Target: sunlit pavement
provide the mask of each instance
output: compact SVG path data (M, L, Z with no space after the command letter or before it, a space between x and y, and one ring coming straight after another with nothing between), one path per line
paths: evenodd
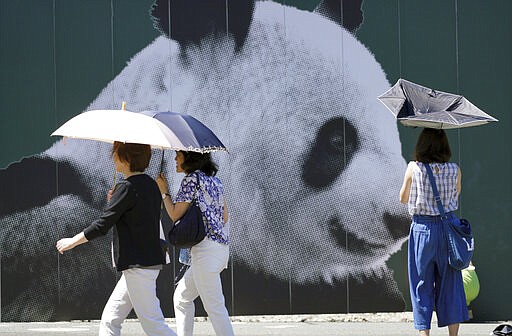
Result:
M233 327L236 335L245 336L258 336L271 335L290 336L319 335L325 336L346 335L392 335L396 336L403 335L417 335L408 316L398 315L392 315L384 320L382 316L374 318L372 314L352 315L347 318L347 315L341 314L337 315L313 315L305 317L297 316L233 317ZM97 335L98 331L99 321L72 321L70 322L36 323L0 323L0 335L65 335L82 336ZM461 325L459 335L464 336L476 336L489 335L495 327L504 321L485 323L466 323ZM215 334L211 325L205 318L198 318L195 323L194 335L202 336ZM137 320L128 320L123 324L122 335L145 335ZM434 322L431 332L432 336L449 334L446 328L438 328ZM174 319L167 319L169 325L175 330Z

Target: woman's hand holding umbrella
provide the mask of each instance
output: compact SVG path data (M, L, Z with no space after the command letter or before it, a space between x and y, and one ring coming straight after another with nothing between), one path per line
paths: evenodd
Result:
M163 173L160 173L156 178L156 182L158 186L161 193L169 195L167 181Z

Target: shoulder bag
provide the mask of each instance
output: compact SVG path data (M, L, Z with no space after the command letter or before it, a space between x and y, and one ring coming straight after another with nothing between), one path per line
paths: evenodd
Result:
M448 220L442 203L430 165L427 163L425 165L433 191L435 200L440 213L447 242L448 248L448 261L450 266L457 270L461 270L469 266L474 250L474 240L470 224L466 219L460 219L456 217L452 220Z
M199 174L195 174L197 181L194 197L186 213L178 220L174 224L168 234L168 239L170 243L178 248L189 248L200 242L205 238L206 234L202 213L199 207L197 199L198 195L197 195L200 188Z

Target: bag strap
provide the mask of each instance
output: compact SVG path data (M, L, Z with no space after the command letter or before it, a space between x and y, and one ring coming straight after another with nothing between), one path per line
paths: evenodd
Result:
M193 199L192 201L196 200L195 201L197 202L198 191L201 187L200 186L200 180L199 175L198 173L194 171L194 175L196 176L196 187Z
M424 163L427 172L432 188L435 200L441 216L441 219L445 219L447 218L437 187L433 173L429 163Z

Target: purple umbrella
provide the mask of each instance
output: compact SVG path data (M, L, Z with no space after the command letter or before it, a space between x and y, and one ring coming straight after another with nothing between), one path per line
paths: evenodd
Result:
M215 151L228 151L224 145L213 132L211 129L195 118L189 115L166 111L166 112L145 111L140 113L158 120L170 129L176 136L187 150L196 152L205 153Z

